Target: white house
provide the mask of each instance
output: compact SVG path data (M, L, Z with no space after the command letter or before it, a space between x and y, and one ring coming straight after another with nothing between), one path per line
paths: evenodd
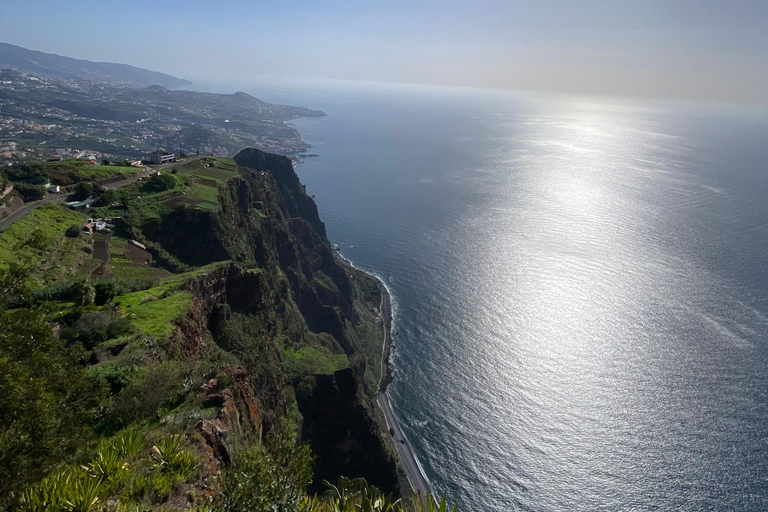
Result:
M173 162L175 158L174 154L159 150L151 152L149 156L149 161L154 164L163 164Z

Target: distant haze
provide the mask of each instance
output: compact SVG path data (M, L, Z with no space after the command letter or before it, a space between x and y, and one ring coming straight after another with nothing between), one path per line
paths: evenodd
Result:
M0 13L3 41L33 49L83 59L125 63L192 79L242 81L249 74L276 75L609 94L768 103L768 1L661 0L633 1L478 0L474 1L437 0L344 2L339 0L262 2L138 1L115 5L83 0L68 2L9 0Z

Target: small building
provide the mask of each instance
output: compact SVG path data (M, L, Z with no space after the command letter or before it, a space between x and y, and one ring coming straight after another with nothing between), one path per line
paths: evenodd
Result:
M50 193L56 194L60 193L60 186L58 185L52 185L47 188L47 191Z
M150 153L149 157L149 161L154 164L161 164L170 163L175 161L175 154L166 152L165 151L157 150Z
M89 209L91 204L96 201L95 200L94 198L88 198L87 200L81 201L68 202L67 205L73 209L78 209L82 208L85 209Z

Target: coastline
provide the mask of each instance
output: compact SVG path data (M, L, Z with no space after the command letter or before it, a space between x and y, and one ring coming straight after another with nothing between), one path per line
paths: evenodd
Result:
M390 358L394 341L393 336L394 320L392 302L392 296L384 281L371 272L357 267L347 258L334 248L334 253L343 263L363 272L373 279L377 284L382 295L382 299L379 309L379 316L383 323L385 333L382 348L381 376L377 392L377 404L385 419L388 430L413 493L415 495L425 498L432 493L431 486L407 438L404 434L393 410L390 396L387 389L393 378L393 373Z

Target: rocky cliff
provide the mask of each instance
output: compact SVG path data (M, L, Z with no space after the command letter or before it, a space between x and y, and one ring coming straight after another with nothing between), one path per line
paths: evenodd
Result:
M362 477L385 491L399 493L395 459L387 445L385 429L376 412L375 402L384 326L372 310L383 301L376 283L365 274L344 264L333 252L314 201L306 193L288 158L248 149L235 156L239 176L219 185L220 210L202 211L182 207L133 227L136 234L188 265L199 266L222 261L228 262L187 281L182 288L192 295L192 308L174 322L177 328L169 340L186 360L205 359L214 348L235 357L239 365L226 369L227 381L235 380L239 397L219 382L210 382L201 400L221 408L219 416L198 426L212 453L224 463L232 456L232 436L258 439L284 417L296 417L301 425L301 439L310 443L315 456L315 490L323 479L335 482L339 476Z

